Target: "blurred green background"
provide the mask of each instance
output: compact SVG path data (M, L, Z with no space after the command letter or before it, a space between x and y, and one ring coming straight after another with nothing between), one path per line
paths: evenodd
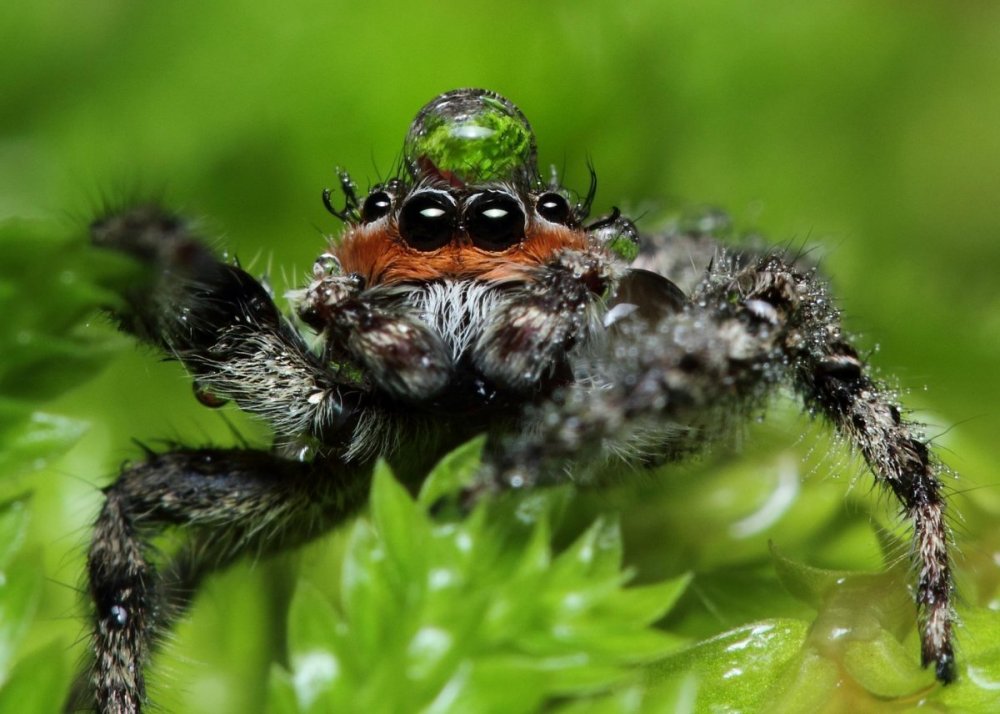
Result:
M962 595L971 607L1000 607L998 456L1000 308L996 274L1000 256L1000 5L987 2L892 2L875 0L828 3L699 1L438 3L142 3L107 0L99 3L7 3L0 13L0 218L34 218L82 241L82 228L100 205L153 194L202 221L206 235L271 277L279 294L299 280L339 224L321 208L319 189L335 184L334 167L346 167L363 188L392 171L410 118L433 95L459 86L487 86L513 99L530 119L538 136L541 164L560 167L568 185L585 190L588 157L599 175L598 213L618 204L651 231L662 217L704 205L724 207L740 231L760 231L777 243L816 245L854 331L879 371L896 381L959 479L953 483ZM789 407L746 435L742 461L718 460L590 500L610 502L625 514L626 557L647 581L684 571L724 573L768 562L767 539L801 560L835 568L878 568L881 560L871 521L889 524L895 507L870 492L866 475L819 431ZM90 429L63 460L6 480L5 494L33 491L27 549L38 555L45 579L24 652L59 642L68 663L80 654L79 583L88 528L118 463L137 454L129 438L232 442L227 423L192 400L188 381L176 366L119 343L108 369L44 405L44 410L83 420ZM295 581L290 560L276 565L239 569L214 580L164 667L167 711L260 711L261 673L281 649L284 606ZM795 507L805 515L747 539L726 530L777 489L779 464L788 464L805 479ZM740 623L737 615L704 625L711 577L679 629L699 638ZM94 315L83 328L86 339L115 340L103 319ZM305 557L309 568L333 567L317 548ZM263 431L230 414L240 428L263 439ZM51 301L54 294L37 288L25 301Z

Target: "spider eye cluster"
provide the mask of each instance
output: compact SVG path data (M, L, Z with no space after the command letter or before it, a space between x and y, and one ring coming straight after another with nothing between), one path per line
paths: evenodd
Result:
M432 250L445 246L457 233L464 232L475 247L490 251L506 250L524 239L529 220L522 200L507 191L486 189L465 197L441 189L419 189L401 200L396 217L399 234L408 245L419 250ZM559 193L548 191L533 199L535 216L549 223L571 226L573 215L567 199ZM371 223L393 213L395 200L389 192L377 188L364 200L361 210L362 223Z

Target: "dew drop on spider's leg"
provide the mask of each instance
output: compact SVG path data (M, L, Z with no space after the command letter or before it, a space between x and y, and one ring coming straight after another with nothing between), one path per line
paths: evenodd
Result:
M198 402L207 407L215 409L224 406L229 400L221 397L195 379L192 386L194 395Z
M109 623L117 629L123 629L128 623L129 617L127 609L123 605L115 604L110 608L109 612L110 618Z

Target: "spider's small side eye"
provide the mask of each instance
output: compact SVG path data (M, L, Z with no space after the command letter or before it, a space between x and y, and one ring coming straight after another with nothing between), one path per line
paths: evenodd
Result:
M565 225L569 223L571 214L569 205L566 199L560 194L553 192L547 192L538 197L536 204L536 209L539 215L547 221L554 223Z
M487 192L477 195L465 209L465 221L468 232L474 244L481 249L496 251L505 249L524 239L525 217L519 202L510 194L495 192Z
M368 195L363 204L361 212L362 223L370 223L381 218L389 213L392 207L392 197L385 191L378 190Z
M454 202L445 194L437 192L423 192L410 197L403 206L399 218L399 231L404 240L413 247L419 250L432 250L447 244L451 239L456 227L456 208Z

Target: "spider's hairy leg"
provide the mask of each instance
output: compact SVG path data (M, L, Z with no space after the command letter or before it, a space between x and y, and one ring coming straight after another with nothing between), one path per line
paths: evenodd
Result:
M783 332L780 346L789 362L795 387L811 410L826 417L863 456L878 482L892 491L914 529L914 559L918 574L916 598L921 624L923 665L934 664L937 679L945 683L955 680L953 637L952 579L948 547L951 536L945 520L945 500L939 474L941 468L928 449L925 439L917 426L904 420L891 392L869 375L869 369L842 332L839 314L815 272L798 272L776 256L769 256L752 268L742 272L733 283L750 311Z
M342 465L288 461L263 452L246 450L192 449L149 455L146 461L125 468L116 482L105 490L106 500L97 521L88 561L89 589L95 605L93 641L95 660L89 683L100 714L135 714L143 709L146 694L143 667L148 661L156 636L191 598L190 590L206 572L223 566L250 549L260 552L296 545L318 535L345 519L366 500L368 479ZM170 582L164 583L153 563L149 540L167 526L193 527L195 539L211 545L203 548L188 548L166 569L167 576L179 579L180 605L169 602Z
M348 362L360 366L383 392L402 400L419 401L430 398L444 387L451 378L454 366L451 351L439 336L415 316L400 307L396 290L380 288L365 289L364 279L357 273L341 275L339 261L331 254L323 254L314 264L312 280L305 289L289 293L299 316L304 322L323 334L326 340L325 359L334 363Z
M559 477L559 459L571 459L582 465L598 461L602 450L624 452L639 434L644 442L663 424L660 458L673 458L700 447L720 434L720 426L762 404L768 393L781 383L792 383L810 409L828 419L862 454L878 482L894 494L914 528L914 559L919 574L916 590L924 665L934 664L937 678L945 683L954 680L952 585L948 548L950 534L944 519L945 503L937 465L916 426L903 419L890 391L869 376L867 367L841 331L840 317L823 283L812 270L801 271L775 254L750 261L738 257L717 259L682 311L667 316L653 329L621 329L612 341L598 372L606 377L599 389L582 380L557 393L531 415L532 429L512 440L491 445L483 488L520 486Z
M233 400L242 408L267 419L281 436L320 435L350 419L357 390L340 382L308 348L290 324L282 317L266 288L239 267L220 261L195 237L182 219L154 205L144 205L96 220L90 230L96 246L123 252L137 259L144 269L142 279L123 289L124 307L114 311L121 328L182 361L204 390L219 397Z

